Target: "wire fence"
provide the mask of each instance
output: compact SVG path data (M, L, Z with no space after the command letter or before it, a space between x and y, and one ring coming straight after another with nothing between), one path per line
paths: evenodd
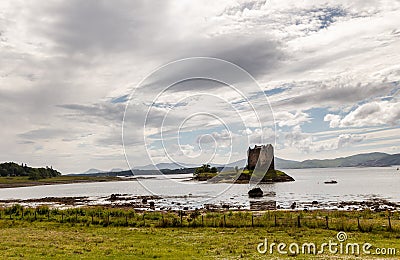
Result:
M150 212L138 212L128 209L119 209L99 207L87 208L74 208L61 210L57 209L52 209L46 206L40 206L36 208L25 208L19 205L5 208L0 208L0 220L9 221L25 221L30 222L41 221L90 225L113 226L140 227L214 227L237 228L268 227L325 229L341 231L357 231L366 232L381 231L400 232L400 216L399 212L379 212L379 213L368 211L357 212L343 211L311 211L307 212L297 211L269 211L261 212L239 211L211 212L192 211Z

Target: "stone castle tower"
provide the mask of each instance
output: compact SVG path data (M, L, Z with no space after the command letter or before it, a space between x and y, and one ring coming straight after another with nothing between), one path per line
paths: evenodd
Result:
M256 165L257 165L261 167L268 164L271 160L271 163L268 169L268 171L273 170L275 170L274 165L274 150L272 145L270 144L266 144L268 145L256 145L253 149L249 147L247 154L248 154L247 167L247 169L252 170L256 169Z

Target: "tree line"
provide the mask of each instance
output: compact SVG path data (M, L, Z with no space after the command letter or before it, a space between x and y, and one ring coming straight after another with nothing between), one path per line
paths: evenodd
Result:
M1 163L0 166L0 177L5 177L28 176L30 180L36 180L40 179L56 177L61 175L61 173L51 167L40 168L36 168L30 167L25 164L20 165L13 162L7 162L5 163Z

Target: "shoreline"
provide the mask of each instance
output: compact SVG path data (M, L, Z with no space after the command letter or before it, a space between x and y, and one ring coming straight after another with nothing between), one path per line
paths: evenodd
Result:
M82 176L59 176L61 177L56 177L38 180L30 180L26 178L24 179L18 178L20 179L13 179L16 177L1 177L4 179L0 179L0 189L28 187L47 185L60 185L64 184L85 183L105 182L122 181L136 181L138 178L124 178L111 176L109 177L104 177Z
M197 207L189 207L183 202L175 202L174 207L165 203L166 198L155 195L141 195L137 196L128 194L110 194L112 195L101 197L77 196L65 197L49 197L22 199L8 199L0 200L0 209L16 205L20 205L24 207L33 208L44 206L54 209L83 208L94 208L92 207L123 209L130 209L139 212L177 212L181 211L188 212L196 211L207 212L219 212L242 211L246 212L271 211L291 211L295 212L302 211L338 211L349 212L369 210L375 212L383 212L387 211L394 212L400 212L400 202L393 202L383 199L372 198L368 200L358 201L342 201L334 203L319 203L315 201L309 202L305 202L299 201L295 207L283 207L277 204L272 198L268 200L268 195L258 199L249 199L250 207L243 207L239 205L223 203L210 203ZM180 199L175 196L175 200Z

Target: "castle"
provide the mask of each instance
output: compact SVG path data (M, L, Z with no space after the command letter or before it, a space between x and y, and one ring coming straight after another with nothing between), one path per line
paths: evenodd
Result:
M265 170L268 165L270 161L271 162L269 166L268 171L273 170L275 170L274 163L274 150L272 145L270 144L266 144L268 145L256 145L252 150L249 146L249 148L247 152L248 156L247 165L247 169L250 170L254 170L257 166L260 168L265 167Z

